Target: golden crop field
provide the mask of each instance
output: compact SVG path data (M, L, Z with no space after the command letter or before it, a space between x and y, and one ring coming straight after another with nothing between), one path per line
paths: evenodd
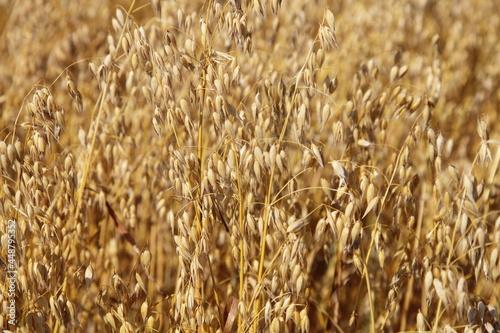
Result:
M495 0L313 1L251 0L116 0L110 1L0 0L0 227L1 241L0 326L6 332L388 332L500 332L500 91L500 8Z

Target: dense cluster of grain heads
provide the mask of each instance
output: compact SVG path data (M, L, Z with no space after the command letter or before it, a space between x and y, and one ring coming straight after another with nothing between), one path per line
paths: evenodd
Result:
M500 332L498 315L500 270L500 92L496 88L500 82L500 20L491 1L359 1L355 2L258 0L248 1L83 1L67 3L37 0L16 5L0 1L0 51L4 56L0 65L1 259L0 327L11 332L392 332L401 331Z

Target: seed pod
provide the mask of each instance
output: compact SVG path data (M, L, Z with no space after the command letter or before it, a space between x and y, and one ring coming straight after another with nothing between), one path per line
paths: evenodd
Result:
M331 80L330 79L328 75L327 75L324 80L323 83L323 89L325 92L329 90Z
M398 78L400 78L404 76L407 72L408 70L408 66L405 65L405 66L400 67L398 70Z
M378 251L378 255L377 255L379 262L380 267L382 267L383 268L385 263L385 259L386 257L383 249L381 249Z
M135 277L136 277L137 285L143 290L145 294L147 294L147 290L144 282L141 276L138 272L136 272Z
M362 274L362 273L364 269L363 263L359 255L355 254L353 256L353 262L356 269L358 273L358 274Z
M433 281L433 285L436 292L438 296L441 300L443 303L445 307L447 307L449 302L448 295L449 297L449 291L444 288L442 283L439 279L435 278Z
M277 149L276 144L273 144L270 149L269 154L269 167L272 168L273 168L276 162L277 153Z
M333 80L332 79L329 85L329 93L332 94L334 93L337 88L338 84L338 80L336 76Z
M353 226L351 230L351 239L354 240L361 234L362 230L362 226L360 221L358 220Z
M362 98L363 103L365 103L366 104L370 98L372 94L372 90L370 89L368 89L364 94Z
M340 249L342 250L347 248L347 243L349 235L349 228L343 228L340 239L338 244Z
M286 311L285 322L288 322L294 315L296 311L296 306L293 302L291 305L289 305Z
M325 59L325 54L324 50L320 48L321 49L318 49L316 56L317 64L318 62L318 67L322 67L323 63Z
M485 314L486 308L483 302L481 301L477 304L477 308L479 316L482 320L484 320L484 316Z
M350 220L353 216L354 208L354 204L351 200L347 206L344 213L346 220Z
M328 9L325 12L325 18L326 22L328 25L332 30L333 31L335 31L335 21L333 13Z
M390 82L394 82L398 77L398 73L399 69L397 66L393 66L390 71Z
M419 309L417 316L417 328L419 332L423 332L426 331L426 321L424 317L420 311Z
M430 288L433 282L433 276L432 271L427 271L427 273L425 275L424 282L425 292L428 294L430 290Z
M363 139L358 139L357 142L358 145L362 147L369 147L373 144L367 140Z
M377 196L370 200L366 209L362 217L363 218L375 207L377 206L379 201L379 197Z
M334 161L330 162L337 177L338 176L344 184L347 182L347 178L345 169L339 161Z
M226 101L226 106L228 109L229 113L230 113L235 117L241 122L243 123L244 122L243 119L242 119L234 106Z
M345 106L345 112L347 115L351 115L352 112L354 108L354 103L352 101L348 101Z
M326 220L322 218L323 219L320 219L316 227L314 238L315 242L318 243L320 242L325 232L326 228Z
M398 94L399 94L402 89L403 88L399 85L395 87L392 92L391 95L390 99L393 100L395 99Z
M295 233L297 232L305 226L309 224L309 221L304 219L299 219L301 220L297 220L288 226L287 231L287 233Z
M93 276L93 268L91 264L89 264L85 271L85 279L87 290L89 289L91 282L92 284Z
M321 117L322 127L323 129L324 124L327 122L330 117L332 112L331 111L331 107L330 103L328 103L323 106Z
M311 150L313 154L313 155L321 167L324 167L322 155L317 146L313 143L311 145Z
M300 312L300 323L301 323L300 327L303 332L309 332L310 330L310 323L307 310L309 309L305 308Z
M406 105L407 91L406 89L402 89L398 95L396 97L396 104L397 106L401 106Z
M256 161L254 161L253 167L254 173L256 177L256 179L261 179L261 169L259 163Z
M321 178L320 182L323 190L324 192L327 196L331 203L333 201L332 190L330 189L330 185L328 181L324 178Z
M417 97L419 98L414 99L410 106L410 112L414 112L421 106L422 102L422 97Z

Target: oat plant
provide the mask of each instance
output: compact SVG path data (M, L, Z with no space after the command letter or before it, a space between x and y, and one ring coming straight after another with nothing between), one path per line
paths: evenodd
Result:
M132 0L60 2L38 1L0 2L0 137L1 187L0 214L2 281L0 327L9 332L499 332L500 225L499 42L500 21L494 1L312 1L253 0L201 1Z

